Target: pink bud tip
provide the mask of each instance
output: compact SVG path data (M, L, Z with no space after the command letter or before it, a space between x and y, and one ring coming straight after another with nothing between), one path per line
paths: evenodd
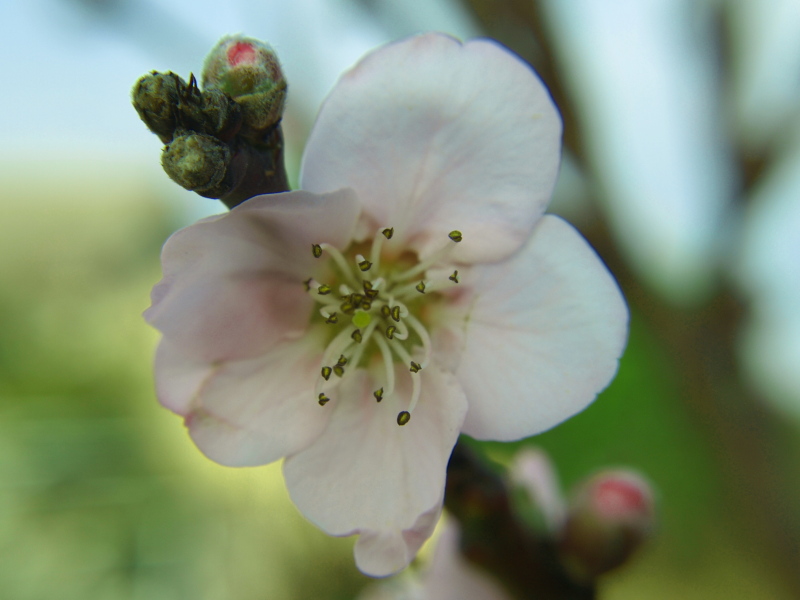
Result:
M256 63L256 50L251 44L244 42L238 42L230 46L227 52L227 57L229 65L234 67L242 63L251 64Z
M650 513L650 501L645 489L639 482L635 482L623 477L612 477L597 482L594 492L594 501L598 511L607 517L621 517L628 516L633 513L644 514Z

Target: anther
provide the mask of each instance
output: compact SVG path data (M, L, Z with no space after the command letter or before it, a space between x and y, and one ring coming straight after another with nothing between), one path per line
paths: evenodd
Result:
M321 284L318 288L317 290L319 295L327 295L331 293L332 289L329 285L325 284Z
M312 244L312 253L315 258L320 258L322 254L322 247L318 244Z
M395 326L392 325L386 328L386 337L389 339L393 339L394 335L394 334L397 329Z
M388 305L383 305L381 308L381 312L383 316L388 318L391 314L391 310Z
M386 239L391 239L393 235L394 229L392 228L386 228L382 230L382 234L384 235Z
M398 414L397 419L397 425L402 426L406 424L410 421L411 416L409 412L407 411L402 411Z
M364 300L364 296L361 294L355 293L350 296L349 301L355 305L360 305Z
M336 312L335 312L328 316L328 317L325 322L328 324L336 324L338 321L338 317Z
M452 241L457 243L462 241L463 237L461 232L457 230L454 230L450 232L448 236Z
M399 322L400 320L400 307L399 305L394 307L391 310L391 317L395 322Z
M337 364L337 365L333 367L333 373L339 377L343 377L344 373L344 369L341 365Z
M361 343L363 338L360 329L356 329L351 335L351 338L358 343Z
M318 397L318 402L320 406L324 406L326 404L330 401L330 398L323 393L320 393Z
M307 291L310 291L311 287L311 283L313 280L313 278L309 278L303 282L305 287L306 292Z
M422 368L420 364L415 362L416 361L410 361L410 371L413 373L418 373L421 369Z
M358 262L358 266L361 271L364 272L368 271L371 268L372 264L371 262L365 259Z
M383 398L384 390L383 386L373 393L374 397L375 397L377 402L381 402Z
M424 295L425 291L426 285L424 281L420 281L415 287L415 288L419 293L423 293Z
M321 374L322 376L326 381L329 380L332 371L331 367L327 366L323 366L321 370Z
M379 291L375 289L365 289L365 294L370 300L374 300L378 295Z
M447 278L457 284L459 283L458 274L458 270L454 270L453 274Z
M339 358L337 362L337 366L342 366L346 365L348 361L347 357L345 357L342 353Z
M340 305L340 309L346 314L351 315L355 311L355 307L351 302L347 301Z

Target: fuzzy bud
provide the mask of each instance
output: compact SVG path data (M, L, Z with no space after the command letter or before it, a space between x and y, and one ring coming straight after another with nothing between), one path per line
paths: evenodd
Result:
M184 80L172 73L161 73L154 71L138 79L132 91L132 100L134 107L142 120L152 132L157 134L163 143L167 143L171 140L177 124L176 108L179 101L179 87Z
M162 166L171 179L186 189L207 197L220 197L229 191L231 186L229 168L232 158L229 147L215 138L208 135L191 132L178 135L164 149L162 156Z
M242 108L244 125L251 132L264 132L280 121L284 107L286 92L286 83L275 52L266 44L254 39L241 36L226 36L214 47L206 59L202 75L202 83L205 90L217 89L230 95Z
M592 477L580 486L570 504L567 519L560 536L559 549L564 565L576 580L587 582L606 572L623 564L650 535L654 527L655 513L653 493L650 485L642 476L630 471L618 470L602 472Z

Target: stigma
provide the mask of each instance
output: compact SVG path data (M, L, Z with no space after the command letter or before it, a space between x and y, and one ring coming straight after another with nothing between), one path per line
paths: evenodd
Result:
M308 294L319 306L312 320L325 325L328 341L323 354L314 394L319 405L323 406L336 397L336 390L343 380L359 369L366 369L374 384L373 396L378 404L394 398L402 409L388 418L394 418L399 427L408 424L421 395L421 374L430 363L432 348L426 317L426 306L443 301L441 291L459 284L458 270L441 270L452 275L428 278L430 268L448 265L452 251L464 236L457 230L444 233L441 247L423 260L414 262L411 253L389 247L394 237L394 227L379 228L371 243L363 243L343 252L329 244L315 243L310 246L314 258L328 263L324 282L311 277L302 282ZM396 371L410 378L411 392L400 395L396 389L395 372L398 363L404 367Z

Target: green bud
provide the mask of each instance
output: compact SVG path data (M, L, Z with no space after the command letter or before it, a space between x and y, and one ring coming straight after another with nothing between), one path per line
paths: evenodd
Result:
M176 136L171 143L166 146L162 154L162 166L171 179L186 189L207 197L219 197L225 194L231 187L228 174L232 157L229 147L215 138L204 134L189 132L183 135Z
M132 103L140 117L152 132L158 135L162 142L167 143L172 139L177 123L176 109L178 102L178 85L184 81L172 72L164 74L154 71L138 79L132 91Z
M283 112L287 86L276 55L269 45L254 39L241 36L226 36L214 47L206 59L202 75L202 83L205 90L218 89L230 95L242 108L244 126L252 133L263 132L279 122Z
M203 91L204 109L203 113L205 122L204 131L224 141L230 141L238 132L242 123L242 110L239 104L228 95L217 89Z

